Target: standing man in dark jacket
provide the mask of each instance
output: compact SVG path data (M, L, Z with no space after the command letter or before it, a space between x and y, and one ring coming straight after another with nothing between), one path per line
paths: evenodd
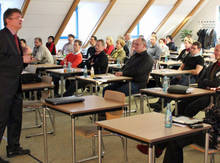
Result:
M20 147L19 141L21 132L22 120L22 101L21 78L21 73L23 69L24 63L31 63L31 56L23 56L22 50L17 35L18 30L22 27L22 22L23 20L20 9L7 9L3 15L5 28L0 31L0 83L1 87L0 92L0 143L7 125L7 144L8 142L7 151L7 157L13 157L19 155L29 154L30 152L29 150L25 150ZM0 163L9 163L1 158L0 158Z
M146 40L144 38L140 38L136 40L134 44L135 54L131 56L131 57L128 61L122 68L122 72L118 72L114 75L119 76L126 76L134 78L131 84L131 93L134 94L139 92L139 89L145 88L146 86L148 77L152 69L153 64L153 60L151 56L147 54L146 44ZM125 93L127 97L129 94L129 88L128 83L118 82L120 83L114 83L104 88L103 93L104 95L105 90L114 90Z

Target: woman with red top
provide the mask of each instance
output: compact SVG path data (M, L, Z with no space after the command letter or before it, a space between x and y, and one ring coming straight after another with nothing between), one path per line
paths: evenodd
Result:
M111 53L112 53L114 49L113 38L111 36L107 36L106 40L106 44L107 46L104 50L107 55L111 55Z
M48 48L52 55L56 55L56 48L54 42L54 37L53 36L49 36L48 38L48 42L46 44L47 49Z

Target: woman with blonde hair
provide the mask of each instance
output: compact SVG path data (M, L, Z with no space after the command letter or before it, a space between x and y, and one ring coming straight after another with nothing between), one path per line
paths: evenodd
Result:
M188 37L185 37L184 39L184 43L185 49L182 50L179 55L177 59L178 60L184 61L182 60L190 53L190 49L193 43L193 39Z
M112 52L111 57L112 59L116 61L120 61L120 63L123 63L124 61L125 56L126 58L126 54L123 48L125 45L126 44L124 40L122 39L118 39L116 42L116 49Z
M114 49L113 38L111 36L107 36L106 39L106 48L104 50L107 55L111 55L111 53L112 53Z

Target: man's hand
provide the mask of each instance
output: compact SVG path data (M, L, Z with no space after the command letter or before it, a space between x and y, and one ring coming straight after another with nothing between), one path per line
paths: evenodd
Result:
M32 56L28 55L24 55L23 58L23 62L26 63L31 63L32 61Z
M115 75L118 76L122 76L124 74L121 72L116 72Z

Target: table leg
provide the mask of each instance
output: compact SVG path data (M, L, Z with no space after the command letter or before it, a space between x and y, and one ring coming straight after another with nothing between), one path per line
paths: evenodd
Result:
M175 116L179 115L178 114L178 101L175 101Z
M76 83L75 87L76 85L76 90L75 95L78 96L78 80L76 78L75 85Z
M142 115L144 112L144 98L143 94L141 94L140 99L140 109Z
M129 115L130 117L131 109L131 81L129 81Z
M161 98L162 103L161 106L161 110L165 109L164 108L164 103L165 99L163 98Z
M62 76L60 77L61 81L61 97L63 97L64 91L64 76Z
M76 152L75 137L75 117L71 117L71 126L72 140L72 163L76 163Z
M43 109L43 128L44 142L44 163L48 163L48 151L47 136L47 129L46 114L46 106L44 106Z
M102 131L101 133L102 128L100 127L98 127L98 155L99 163L102 163Z
M155 163L155 146L153 146L152 151L152 159L153 163Z
M149 153L148 159L148 163L153 163L153 148L152 150L153 145L151 144L150 143L148 148L150 149L148 149Z
M206 131L205 140L205 150L204 163L208 163L208 156L209 142L209 135L208 131Z
M126 163L128 162L127 151L127 139L128 138L124 137L124 156L125 158L124 159Z

